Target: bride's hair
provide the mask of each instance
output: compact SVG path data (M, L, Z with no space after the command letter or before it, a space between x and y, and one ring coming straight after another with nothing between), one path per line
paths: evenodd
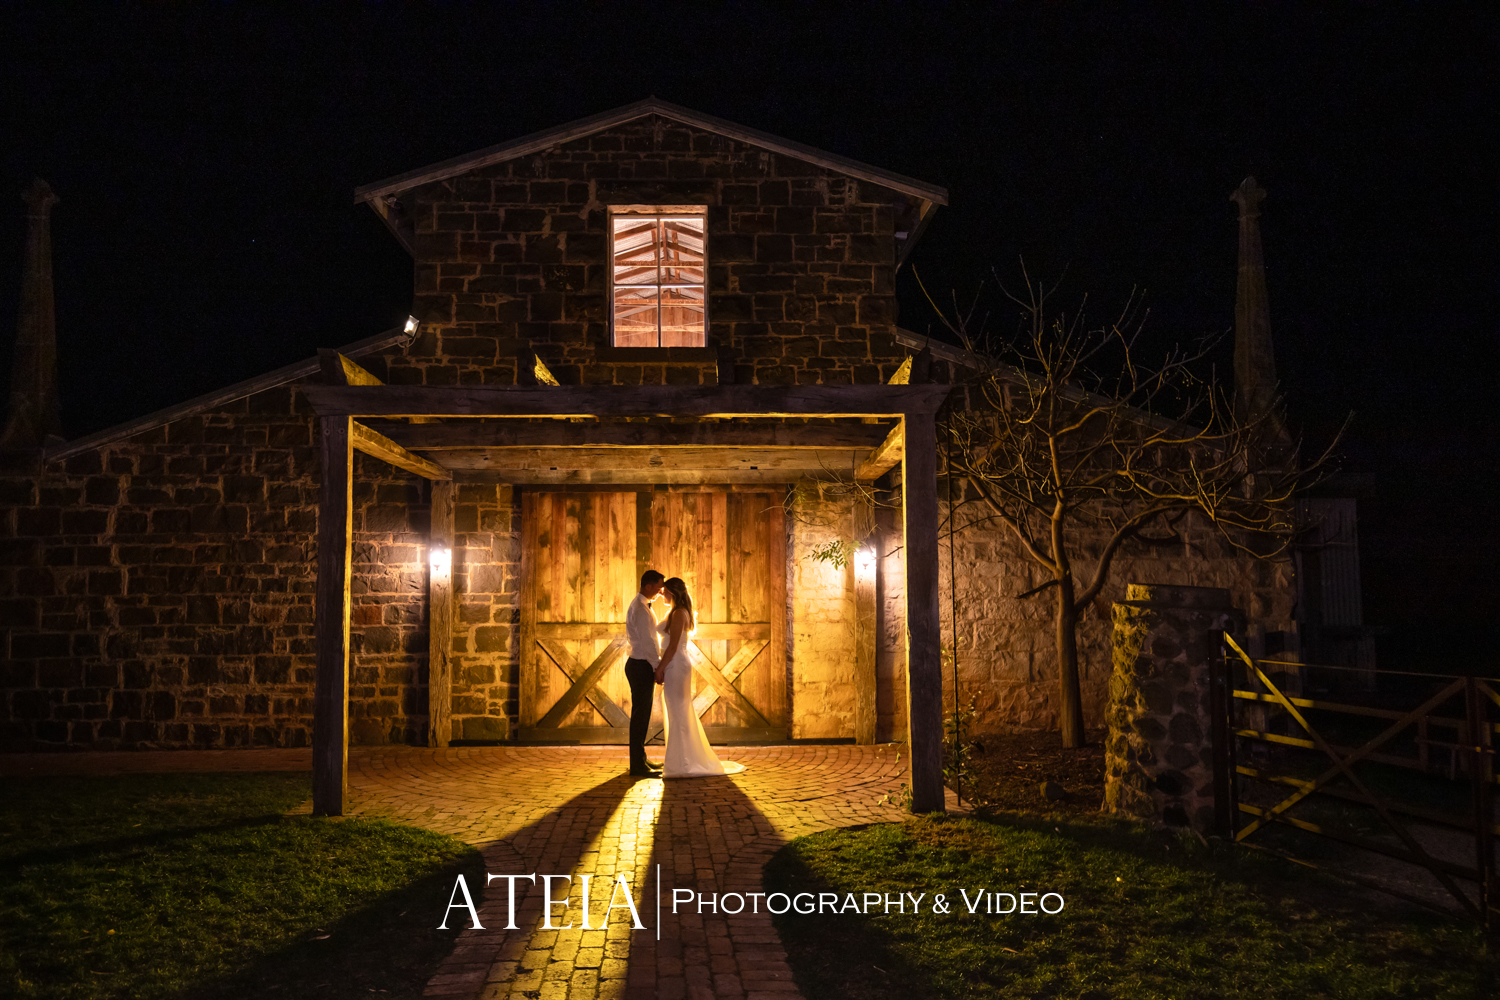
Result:
M696 619L692 600L685 583L681 578L675 577L666 580L663 587L671 596L674 607L674 611L678 608L686 609L689 615L687 631L691 631L695 626Z

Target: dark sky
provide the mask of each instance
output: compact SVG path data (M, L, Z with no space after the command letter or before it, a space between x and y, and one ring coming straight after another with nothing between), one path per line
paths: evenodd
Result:
M1065 276L1063 299L1088 295L1100 317L1142 286L1158 343L1187 340L1232 326L1237 232L1230 191L1250 173L1270 192L1262 216L1273 329L1292 420L1316 437L1352 409L1349 468L1390 479L1388 498L1468 467L1495 484L1500 311L1496 64L1500 42L1494 5L790 5L711 6L330 5L294 18L283 9L6 6L0 13L4 76L0 115L0 191L20 192L35 174L53 184L58 329L65 430L72 437L393 326L408 312L411 262L368 209L351 204L355 186L651 95L949 187L952 196L910 259L931 289L969 291L994 271L1014 283L1023 254L1034 275ZM0 329L13 330L23 228L21 204L0 213ZM901 282L903 326L922 331L932 322L906 271ZM1466 523L1490 526L1489 502L1468 497Z

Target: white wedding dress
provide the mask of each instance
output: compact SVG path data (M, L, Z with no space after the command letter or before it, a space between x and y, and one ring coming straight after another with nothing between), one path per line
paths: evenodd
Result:
M684 635L677 651L670 662L665 665L662 702L666 723L666 741L662 778L675 778L709 776L739 773L745 770L745 764L729 761L721 762L712 749L700 720L692 705L692 667L687 657L685 648L689 638ZM666 643L668 634L669 617L658 626Z

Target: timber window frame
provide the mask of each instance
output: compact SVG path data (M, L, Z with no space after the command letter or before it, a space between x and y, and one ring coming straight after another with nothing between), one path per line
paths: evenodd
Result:
M707 212L705 206L630 205L610 207L608 217L610 347L646 350L707 347Z

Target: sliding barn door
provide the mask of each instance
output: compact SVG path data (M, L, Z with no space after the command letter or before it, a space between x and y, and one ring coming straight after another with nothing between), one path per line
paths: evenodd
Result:
M694 705L712 741L772 741L786 738L785 617L785 552L780 493L709 490L701 492L524 492L522 513L523 563L521 634L521 740L628 743L629 690L622 667L627 656L623 615L646 567L684 579L695 599L698 625L685 650L694 671ZM653 735L660 725L659 710L653 721Z

